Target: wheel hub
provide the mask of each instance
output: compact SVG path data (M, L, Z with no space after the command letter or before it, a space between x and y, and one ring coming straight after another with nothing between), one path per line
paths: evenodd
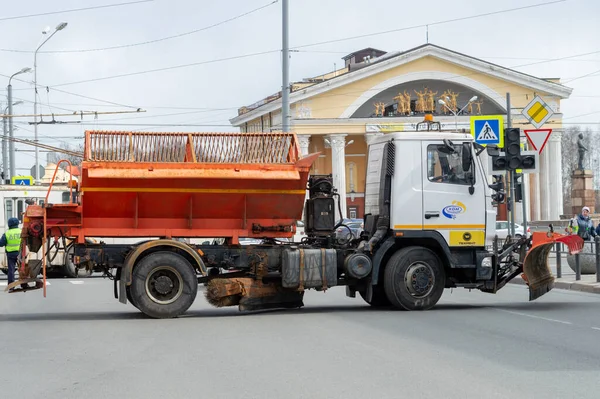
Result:
M181 295L183 291L183 280L181 275L173 268L169 266L161 266L163 267L158 267L148 274L146 281L146 292L149 298L156 303L163 305L175 302Z
M408 290L414 297L424 297L430 294L435 284L435 276L431 267L425 263L416 262L408 267L405 277L405 283Z
M157 278L156 277L154 286L156 290L159 294L164 295L168 294L172 289L174 286L173 282L169 277L165 276L161 276Z

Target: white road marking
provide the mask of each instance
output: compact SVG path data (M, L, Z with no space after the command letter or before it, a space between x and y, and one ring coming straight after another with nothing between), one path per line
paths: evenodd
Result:
M6 282L0 282L0 286L6 286L9 284Z
M572 325L573 323L566 321L548 318L534 315L523 313L505 310L503 309L496 309L498 308L494 309L494 310L503 312L520 316L528 317L538 319L569 325Z
M592 329L600 331L600 328L596 327L591 327Z
M84 281L78 280L70 280L72 281L68 281L72 284L84 284Z

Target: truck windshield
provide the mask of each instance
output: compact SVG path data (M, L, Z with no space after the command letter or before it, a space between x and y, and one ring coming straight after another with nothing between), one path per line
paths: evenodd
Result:
M464 171L462 167L462 154L463 148L461 144L453 144L454 152L450 154L447 153L443 145L430 145L427 147L428 167L428 179L432 182L469 185L472 183L469 179L470 173Z

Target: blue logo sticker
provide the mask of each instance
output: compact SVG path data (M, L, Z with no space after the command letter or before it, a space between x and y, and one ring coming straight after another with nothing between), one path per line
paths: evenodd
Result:
M452 204L447 206L442 209L442 214L447 218L452 219L456 219L457 215L461 214L466 212L466 206L462 203L458 201L453 201Z

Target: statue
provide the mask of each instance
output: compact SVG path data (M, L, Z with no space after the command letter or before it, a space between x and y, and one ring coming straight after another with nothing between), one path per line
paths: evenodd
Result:
M445 106L443 105L442 104L441 109L444 115L447 115L449 112L449 107L451 110L450 96L452 92L450 90L446 90L441 96L440 99L445 102Z
M583 140L583 133L581 133L577 136L579 137L577 142L578 150L578 156L579 154L578 161L578 169L580 170L584 170L583 161L584 163L584 158L585 154L588 150L585 146Z
M480 115L481 115L481 106L483 103L483 99L480 99L479 101L472 103L475 104L477 107L477 114Z
M385 108L385 103L381 102L378 102L374 104L375 106L375 115L378 116L384 116Z
M433 92L430 88L427 94L428 111L433 113L436 109L435 100L435 94L436 96L438 92Z
M406 114L405 113L405 99L403 94L401 93L399 93L396 97L392 98L397 102L397 114L402 115Z
M411 97L409 93L405 90L404 92L405 102L405 107L406 115L410 115L411 113Z
M450 91L449 94L450 99L449 104L450 102L449 107L453 112L457 112L458 110L457 97L458 99L459 94L458 92L454 92Z
M425 100L425 96L427 92L426 88L425 90L421 92L416 92L418 91L414 90L417 95L416 111L419 112L425 112L425 106L426 108Z

